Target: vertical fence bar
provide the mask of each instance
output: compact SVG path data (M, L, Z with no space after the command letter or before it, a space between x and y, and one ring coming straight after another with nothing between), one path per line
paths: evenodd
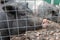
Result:
M54 0L51 0L51 4L53 5L54 4Z
M0 33L0 40L2 40L1 31Z
M59 15L58 15L58 18L60 18L60 3L59 3L58 8L59 8ZM59 20L59 19L58 20ZM59 21L58 21L59 22Z

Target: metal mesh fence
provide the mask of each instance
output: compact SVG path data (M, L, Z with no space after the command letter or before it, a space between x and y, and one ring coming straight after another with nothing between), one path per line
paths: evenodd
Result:
M60 18L60 16L59 16L59 8L54 5L53 5L53 2L51 2L51 4L49 4L46 2L44 1L43 3L42 0L39 0L39 1L35 0L33 1L31 0L31 1L30 0L22 0L22 1L18 1L18 0L0 0L0 40L11 40L12 37L13 37L13 35L16 35L19 36L20 34L24 34L25 32L27 32L27 31L32 31L32 30L35 31L39 29L42 29L43 28L42 22L43 20L42 19L47 19L56 23L58 23L60 22L60 19L59 18ZM51 32L51 31L47 31L47 32L44 31L42 31L42 36L41 36L42 38L39 39L34 39L34 40L45 40L43 39L45 37L43 36L44 34L47 34L47 32L48 32L48 37L50 37L51 35L49 35L49 32ZM55 38L58 37L56 35L53 36L54 40L58 40ZM47 40L53 40L53 39L48 38ZM28 33L25 34L30 35ZM33 39L29 39L29 40L33 40ZM31 36L34 35L33 33ZM40 18L42 18L41 20ZM53 29L52 27L51 29ZM24 38L23 40L25 40ZM19 39L22 40L22 39ZM52 5L51 5L52 4ZM49 26L50 27L50 26ZM49 29L48 29L49 30ZM55 31L55 30L54 31ZM27 40L27 39L26 40Z

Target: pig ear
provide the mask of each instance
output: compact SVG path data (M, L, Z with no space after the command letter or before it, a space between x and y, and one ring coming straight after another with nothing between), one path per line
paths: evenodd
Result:
M26 7L28 8L28 3L26 3Z
M17 10L19 9L14 6L9 5L7 6L3 6L3 8L2 8L6 13L16 16L16 12L18 12L19 15L24 16L26 14Z
M28 3L23 3L24 7L28 8Z
M2 9L5 10L15 10L15 7L10 5L6 5L8 6L3 6Z
M14 7L9 5L7 6L3 6L2 9L7 13L14 15L16 14L16 10L15 12L16 8Z

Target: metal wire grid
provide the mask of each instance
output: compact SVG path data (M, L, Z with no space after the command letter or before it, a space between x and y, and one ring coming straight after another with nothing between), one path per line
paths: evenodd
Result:
M17 12L16 13L16 19L12 20L9 20L6 13L6 16L7 20L0 20L0 22L7 22L7 24L8 28L6 28L0 29L0 30L4 30L8 29L9 33L9 35L9 36L5 36L0 36L1 39L0 39L1 40L2 40L2 38L7 37L11 37L13 36L10 36L10 35L11 35L10 32L11 30L9 29L17 29L17 33L18 31L17 35L19 36L19 28L23 28L24 27L19 27L18 21L21 20L25 20L26 22L26 27L25 25L26 29L27 32L27 20L29 19L18 19ZM9 21L13 21L16 20L17 24L16 22L17 26L18 27L10 28L9 25ZM34 21L34 23L34 28L36 25ZM36 4L36 0L35 0L34 4ZM44 34L44 33L45 32L41 33ZM6 9L5 11L7 11ZM1 13L3 13L2 11ZM56 36L54 37L56 38ZM27 0L25 0L25 1L26 1ZM53 4L53 3L52 2L52 4ZM35 5L35 7L36 7L36 6ZM36 9L36 11L37 11L37 10ZM34 29L35 31L35 28ZM0 35L1 35L1 34L0 33ZM55 40L56 40L57 39L55 39Z

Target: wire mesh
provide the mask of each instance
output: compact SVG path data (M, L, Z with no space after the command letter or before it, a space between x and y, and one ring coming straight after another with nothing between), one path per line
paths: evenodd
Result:
M44 8L44 5L45 3L42 3L42 6L38 5L38 4L41 0L38 1L37 0L21 0L19 1L19 0L10 1L10 2L8 2L9 0L6 1L6 0L0 0L0 9L1 11L0 11L0 40L11 40L12 37L13 37L13 35L17 35L17 36L20 36L20 34L24 34L26 32L31 30L35 31L37 26L38 27L39 26L41 28L41 23L39 23L40 22L39 17L41 17L43 20L45 18L48 19L56 23L59 23L60 20L59 19L60 18L60 16L58 16L59 15L59 12L57 12L57 15L53 14L53 15L55 15L55 16L52 16L52 12L50 12L50 11L53 11L51 10L49 11L49 10L45 10L48 9L48 6L47 5L45 5L46 7ZM42 31L42 36L41 36L42 38L39 39L39 38L38 39L36 38L34 40L45 40L45 39L43 39L43 38L46 38L44 37L44 34L47 34L47 32L44 31ZM54 40L58 40L56 39L57 36L55 35L52 37L55 38ZM10 6L12 6L10 9L9 8L7 9L6 7ZM50 35L48 35L49 38L47 40L52 40L50 39ZM52 0L51 0L51 3L53 5L53 3ZM51 31L48 31L48 34L50 33ZM29 10L32 10L33 12L31 12ZM2 7L5 7L5 9L2 8ZM12 14L8 13L11 12ZM29 4L26 4L28 2ZM14 9L11 8L13 7ZM27 5L29 6L27 7ZM41 14L39 14L41 12ZM28 35L28 33L26 33ZM20 40L22 40L21 38ZM38 6L39 6L39 9ZM19 4L19 3L21 3ZM40 8L40 7L42 7ZM51 9L53 9L51 8ZM33 12L35 12L33 13ZM49 16L51 16L49 17ZM48 30L50 30L48 29ZM35 35L33 34L33 35ZM26 37L27 38L27 36ZM16 1L16 2L15 2ZM30 4L30 5L29 5ZM31 7L30 6L31 6ZM53 6L52 6L53 7ZM29 8L30 8L30 9ZM55 11L55 10L54 10ZM20 14L19 14L20 13ZM48 14L49 13L49 14ZM50 19L49 19L50 18ZM59 20L59 21L58 20ZM32 35L31 35L32 36ZM7 39L8 38L8 39ZM32 40L32 39L31 40Z

